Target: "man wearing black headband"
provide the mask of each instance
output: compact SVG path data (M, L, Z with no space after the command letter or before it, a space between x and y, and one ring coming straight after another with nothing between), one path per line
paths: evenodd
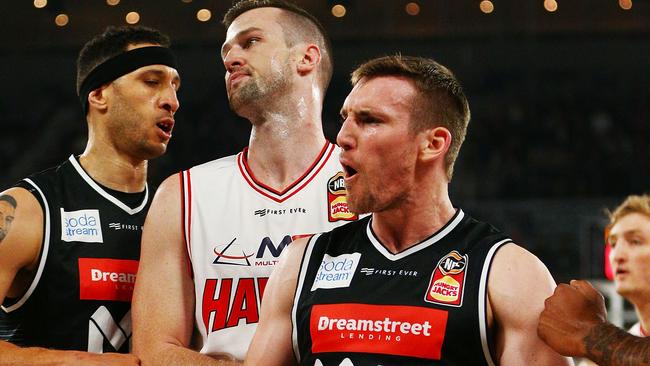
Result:
M252 130L248 148L238 154L199 165L166 180L156 194L143 234L141 264L133 300L134 352L142 359L143 365L222 365L237 361L213 360L227 354L240 361L245 356L259 318L259 305L267 279L278 261L281 252L296 238L336 227L357 217L347 209L342 169L338 161L339 148L326 140L323 133L321 116L323 99L332 74L331 49L325 32L313 16L292 4L278 0L243 0L234 5L223 19L228 31L220 53L226 69L226 88L232 110L252 123Z
M0 240L0 299L8 329L0 329L0 337L8 341L0 341L0 364L23 365L61 364L70 365L139 365L139 359L129 353L131 333L130 305L138 264L141 231L150 202L147 184L147 161L163 154L171 137L175 113L179 107L177 96L180 80L168 37L153 29L142 27L111 27L84 45L77 62L77 91L88 125L88 143L82 155L72 155L59 166L31 175L0 194L14 202L13 223Z

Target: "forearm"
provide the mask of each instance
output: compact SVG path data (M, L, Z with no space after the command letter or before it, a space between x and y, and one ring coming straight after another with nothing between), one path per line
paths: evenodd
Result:
M632 335L617 327L608 323L604 323L593 328L583 340L587 357L601 366L650 366L650 339L637 337Z
M75 358L75 351L63 351L53 350L37 347L22 348L5 341L0 341L0 366L55 366L71 364Z
M167 344L153 351L147 352L139 355L141 359L141 366L159 366L176 365L181 366L185 365L200 366L235 366L242 365L242 361L237 361L225 358L221 359L216 359L179 345Z

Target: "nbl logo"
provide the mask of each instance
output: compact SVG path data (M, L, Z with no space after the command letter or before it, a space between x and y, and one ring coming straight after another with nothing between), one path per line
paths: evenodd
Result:
M430 282L425 298L426 302L450 306L458 307L462 306L465 279L467 271L468 258L467 254L461 256L456 250L450 252L439 261L432 274Z
M441 262L439 266L441 271L445 274L458 274L464 271L466 264L465 258L461 256L458 252L453 251L447 255Z
M357 215L349 211L346 195L346 191L343 172L339 172L328 180L327 189L328 203L329 209L328 220L331 222L342 220L349 221L353 221L358 219Z

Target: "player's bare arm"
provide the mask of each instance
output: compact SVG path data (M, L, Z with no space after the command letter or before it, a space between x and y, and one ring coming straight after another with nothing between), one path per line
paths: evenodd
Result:
M11 205L2 213L3 223L2 233L0 237L0 299L3 303L6 297L17 298L24 294L35 270L40 250L43 233L43 212L38 202L33 195L23 188L13 188L1 193L4 202L10 201L16 205Z
M143 231L140 264L133 299L132 310L134 335L133 340L134 353L142 359L142 365L191 365L195 366L210 365L236 365L240 362L225 359L218 360L188 349L191 339L194 316L194 290L182 233L180 184L178 175L173 175L165 180L157 191L146 219Z
M282 366L295 365L296 361L292 346L292 328L291 315L301 261L306 246L309 240L307 237L295 241L282 253L281 260L271 276L265 290L261 308L260 321L248 352L244 365L253 366L261 365L274 366Z
M546 300L545 308L540 317L538 329L540 337L559 353L570 356L588 358L602 366L609 366L650 365L650 343L647 338L637 337L607 322L606 308L603 297L591 284L586 281L573 280L570 284L559 284L551 297Z
M23 188L12 188L0 194L3 198L3 202L9 202L2 213L2 233L0 240L0 302L4 302L5 298L19 298L26 292L36 271L43 237L43 212L41 206L32 194ZM132 355L125 355L112 353L96 354L86 352L53 350L37 347L22 348L8 342L0 341L0 366L9 365L13 366L24 365L34 366L58 364L63 365L87 365L126 366L139 364L137 358Z
M562 356L546 345L537 335L537 323L538 317L544 307L544 301L553 291L555 283L547 269L542 262L529 252L514 244L507 244L495 254L488 280L488 288L489 306L488 321L495 337L495 347L494 354L497 364L504 366L527 365L573 365L572 360Z
M586 352L585 356L601 366L646 366L650 365L650 341L646 338L637 337L609 323L603 323L592 328L583 341Z

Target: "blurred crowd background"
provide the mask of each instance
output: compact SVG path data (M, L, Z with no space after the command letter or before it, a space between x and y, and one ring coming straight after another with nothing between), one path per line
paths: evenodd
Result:
M559 282L575 278L603 278L603 228L606 223L604 209L614 207L628 194L650 192L650 1L646 0L465 0L295 0L318 17L330 33L334 47L335 74L327 95L323 118L326 134L333 142L339 127L338 110L350 89L348 78L354 67L368 58L397 52L432 57L453 70L464 85L472 113L468 136L462 149L451 188L454 203L476 217L494 223L543 260ZM220 21L231 0L48 0L23 0L0 3L0 188L4 189L27 174L53 165L83 151L87 130L75 93L75 58L83 43L109 25L126 24L129 12L138 12L138 24L156 27L172 37L183 80L174 134L167 155L151 163L151 187L155 187L167 176L198 163L238 152L247 144L249 123L234 116L228 107L219 52L225 31Z

